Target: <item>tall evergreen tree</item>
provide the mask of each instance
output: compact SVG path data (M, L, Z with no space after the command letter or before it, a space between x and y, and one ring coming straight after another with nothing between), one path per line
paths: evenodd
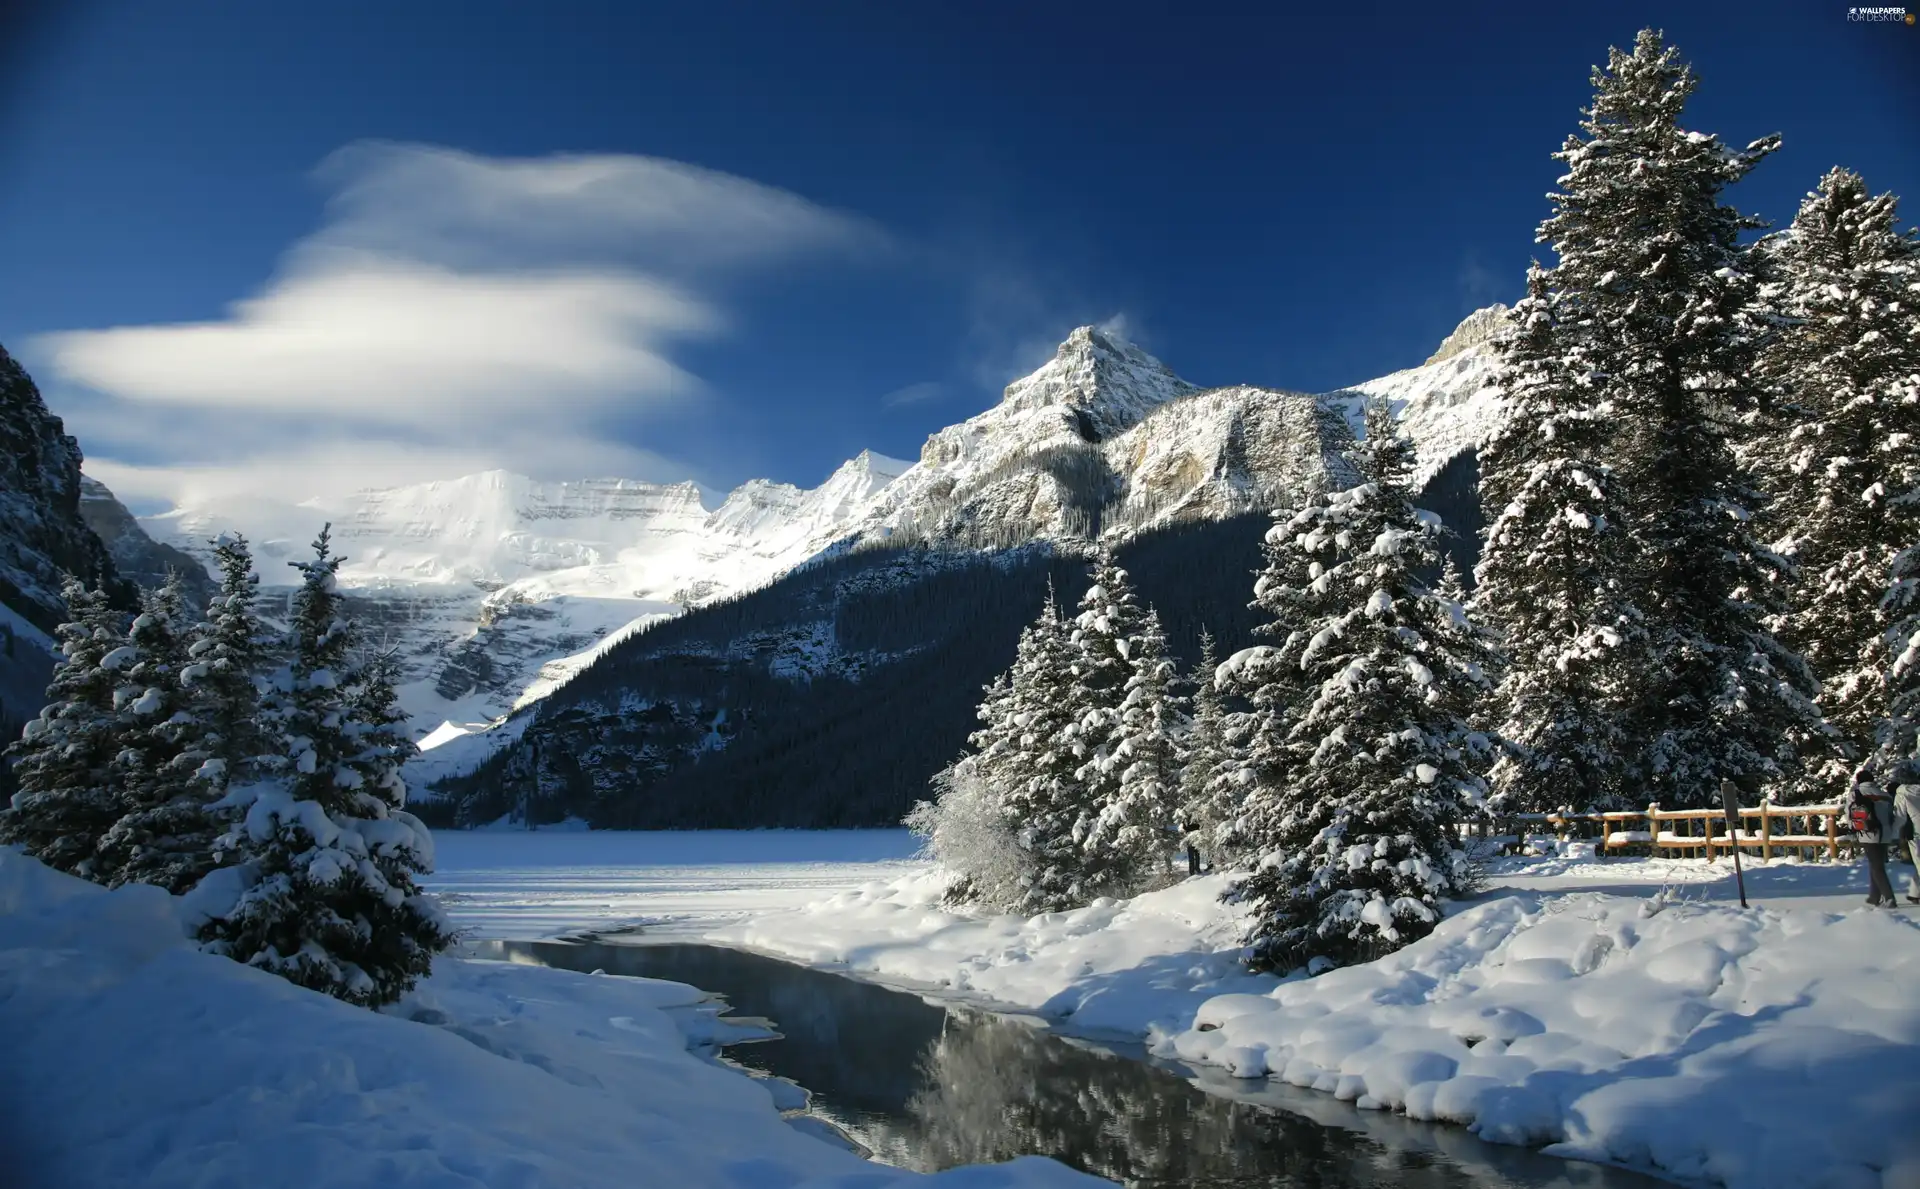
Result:
M1113 849L1135 856L1137 880L1151 880L1165 873L1175 841L1180 775L1179 740L1188 726L1174 683L1176 672L1158 615L1149 607L1127 650L1132 667L1120 708L1113 767L1119 774L1113 797L1103 803L1087 846Z
M1920 784L1920 543L1902 550L1893 563L1890 587L1883 602L1883 612L1891 624L1884 637L1885 654L1890 658L1884 683L1887 712L1876 724L1875 749L1855 773L1854 779L1873 781L1889 791ZM1920 485L1910 485L1889 497L1907 507L1920 506Z
M1007 720L1012 726L1005 756L990 777L1001 787L1002 809L1024 856L1023 903L1029 911L1054 911L1081 906L1099 895L1113 893L1109 866L1089 856L1085 844L1098 810L1089 788L1077 773L1083 763L1073 752L1074 733L1080 722L1073 665L1078 652L1051 596L1037 621L1023 632L1011 680Z
M232 533L214 540L214 555L221 574L219 589L210 602L204 619L194 629L183 679L192 692L192 710L200 734L195 744L202 759L197 775L214 799L224 795L230 784L251 782L270 763L275 744L261 693L270 656L255 607L258 579L246 538Z
M1093 578L1070 628L1073 651L1070 703L1076 716L1065 739L1079 765L1074 776L1085 789L1088 811L1076 831L1085 851L1081 882L1089 897L1128 894L1153 864L1152 807L1136 802L1124 779L1127 768L1125 705L1130 684L1138 671L1146 618L1127 575L1105 547L1095 557Z
M119 745L111 770L118 820L101 840L96 865L98 877L112 887L131 882L155 883L177 893L187 891L211 866L212 831L204 796L193 780L201 759L191 748L197 731L182 673L188 662L181 583L172 575L161 586L144 593L140 610L129 631L126 648L112 654L127 658L117 668L120 678L115 698L122 717Z
M92 878L97 845L117 819L110 769L117 746L118 716L113 703L117 675L103 661L121 645L124 617L112 607L107 592L89 589L70 577L63 589L68 619L56 630L61 650L47 693L48 703L24 728L21 738L10 747L17 787L9 808L0 815L0 843L21 845L27 853L56 869Z
M1612 810L1640 797L1638 739L1628 727L1639 703L1638 684L1651 664L1651 646L1635 596L1631 544L1608 456L1615 409L1593 389L1582 358L1590 328L1577 316L1580 294L1551 287L1555 276L1537 265L1529 271L1527 297L1509 313L1510 332L1498 340L1509 416L1481 454L1483 502L1495 511L1477 570L1476 607L1500 637L1506 660L1494 701L1498 733L1507 745L1490 772L1492 804L1503 811Z
M207 948L347 1001L372 1006L394 1001L430 970L432 956L451 942L451 932L433 899L419 891L412 876L431 867L431 837L413 816L398 808L405 795L396 752L390 666L378 660L356 674L351 664L356 631L339 606L335 576L341 560L331 555L328 530L321 531L312 561L294 563L303 581L293 601L292 660L278 681L286 774L281 781L230 787L222 803L245 815L219 842L222 861L240 863L246 886L232 907L207 922L201 934Z
M1274 534L1275 547L1306 559L1307 582L1284 592L1267 587L1261 595L1308 617L1263 664L1270 670L1296 667L1311 684L1311 698L1286 737L1277 790L1261 790L1268 807L1251 842L1262 859L1237 892L1254 909L1249 939L1256 968L1283 970L1367 961L1426 935L1439 919L1440 902L1463 891L1471 877L1453 833L1463 801L1481 798L1488 743L1459 712L1489 688L1475 653L1461 647L1458 604L1438 597L1420 576L1440 568L1441 522L1410 502L1412 451L1381 401L1368 407L1365 440L1354 453L1369 482L1310 503Z
M1183 843L1188 847L1190 863L1209 860L1219 867L1222 846L1231 846L1229 824L1238 817L1238 799L1228 796L1215 799L1214 790L1227 788L1224 782L1215 783L1225 772L1237 769L1227 738L1227 710L1214 674L1218 667L1215 641L1209 630L1201 628L1199 660L1191 678L1191 726L1182 743L1179 794L1179 820Z
M1510 679L1538 685L1513 691L1509 720L1521 720L1522 692L1550 714L1584 692L1545 675L1543 661L1601 659L1587 686L1612 699L1624 646L1639 693L1623 739L1588 733L1591 717L1535 743L1547 745L1519 789L1538 788L1556 767L1573 774L1591 758L1606 774L1582 795L1605 794L1619 771L1604 755L1615 746L1638 763L1642 793L1671 807L1712 804L1722 779L1779 781L1797 764L1791 741L1819 731L1810 672L1766 629L1781 560L1754 537L1750 519L1761 498L1729 448L1734 416L1758 402L1751 368L1765 325L1741 233L1759 224L1719 201L1721 193L1778 145L1771 137L1736 151L1678 124L1696 78L1657 33L1645 29L1630 52L1612 50L1607 68L1594 71L1595 101L1558 156L1567 169L1539 237L1554 247L1559 261L1533 288L1522 330L1542 337L1516 357L1539 366L1515 382L1536 387L1522 403L1522 434L1538 423L1573 433L1573 449L1539 454L1557 470L1552 489L1520 507L1518 523L1494 526L1507 577L1490 572L1490 604L1516 660ZM1591 521L1591 537L1562 530L1569 560L1553 563L1568 572L1591 564L1592 588L1606 593L1595 607L1539 602L1556 624L1528 623L1529 589L1564 590L1564 578L1512 558L1557 516ZM1536 443L1519 446L1489 493L1513 513L1512 495L1534 477ZM1588 394L1560 401L1563 384Z
M1920 537L1920 508L1898 497L1920 486L1920 242L1899 229L1896 197L1872 194L1859 174L1836 167L1803 202L1790 231L1765 242L1768 299L1784 323L1760 357L1760 375L1774 399L1749 455L1773 497L1759 522L1796 569L1776 624L1781 640L1804 655L1821 681L1820 705L1836 737L1807 773L1802 792L1809 799L1836 798L1845 793L1851 769L1873 749L1876 733L1888 715L1889 631L1898 608L1886 600L1895 560Z
M1265 564L1254 585L1252 606L1268 617L1254 632L1273 641L1239 650L1213 671L1212 680L1221 693L1241 696L1251 708L1225 717L1222 732L1229 756L1207 779L1202 816L1212 818L1213 865L1216 870L1265 861L1273 844L1306 807L1297 802L1296 758L1291 751L1291 737L1309 702L1314 683L1300 660L1308 640L1305 628L1335 605L1323 563L1301 548L1293 527L1298 512L1280 509L1261 543Z

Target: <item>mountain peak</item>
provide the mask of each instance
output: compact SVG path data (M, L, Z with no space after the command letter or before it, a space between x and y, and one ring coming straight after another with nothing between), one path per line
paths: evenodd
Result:
M1460 322L1422 366L1439 363L1490 341L1504 325L1509 306L1497 303L1473 312Z
M913 463L880 454L870 449L865 449L842 466L841 470L883 476L889 479L897 476L910 467Z
M1073 329L1045 365L1006 388L1000 407L1015 411L1061 406L1085 415L1090 426L1101 439L1124 430L1165 402L1197 388L1173 373L1166 365L1109 329L1088 325Z

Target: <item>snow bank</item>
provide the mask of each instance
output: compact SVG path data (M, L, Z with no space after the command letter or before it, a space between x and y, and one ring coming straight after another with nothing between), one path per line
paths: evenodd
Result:
M863 1161L788 1124L775 1104L793 1100L792 1088L757 1081L688 1051L688 1045L747 1034L717 1016L700 991L679 984L581 975L535 967L442 959L418 993L385 1015L351 1007L194 948L183 937L181 904L157 889L137 885L111 892L59 874L12 852L0 852L0 1045L9 1058L0 1087L0 1150L25 1185L85 1189L97 1186L458 1187L896 1186L924 1178ZM1001 1166L952 1170L930 1180L956 1189L1038 1189L1097 1184L1048 1160L1028 1159Z
M1191 1028L1160 1039L1158 1054L1223 1066L1241 1077L1272 1076L1369 1107L1399 1109L1416 1118L1469 1123L1482 1137L1747 1189L1920 1185L1920 1131L1913 1126L1920 1086L1920 924L1897 914L1781 912L1587 893L1552 897L1513 895L1471 908L1406 950L1377 962L1279 986L1268 994L1222 996L1201 1007Z
M820 966L849 968L889 982L1036 1012L1071 1022L1074 1032L1141 1037L1153 1027L1184 1028L1202 1003L1217 994L1271 989L1274 979L1249 975L1243 970L1239 918L1219 901L1228 877L1206 876L1125 901L1101 900L1084 909L1028 917L959 915L940 906L943 875L927 870L831 896L794 912L765 916L709 932L706 937Z

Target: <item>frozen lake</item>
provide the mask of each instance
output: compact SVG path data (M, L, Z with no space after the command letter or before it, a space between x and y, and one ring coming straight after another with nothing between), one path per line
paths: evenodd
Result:
M917 839L906 830L618 832L488 830L436 832L436 871L422 882L441 897L455 924L474 938L537 939L645 925L650 933L696 934L758 914L796 908L829 895L917 870Z

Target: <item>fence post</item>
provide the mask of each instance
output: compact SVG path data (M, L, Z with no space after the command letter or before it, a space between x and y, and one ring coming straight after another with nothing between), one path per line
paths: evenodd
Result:
M1763 862L1771 860L1770 825L1771 802L1769 797L1763 799L1761 806L1761 845Z
M1839 857L1838 848L1837 815L1837 809L1826 813L1828 845L1830 859L1837 862Z

